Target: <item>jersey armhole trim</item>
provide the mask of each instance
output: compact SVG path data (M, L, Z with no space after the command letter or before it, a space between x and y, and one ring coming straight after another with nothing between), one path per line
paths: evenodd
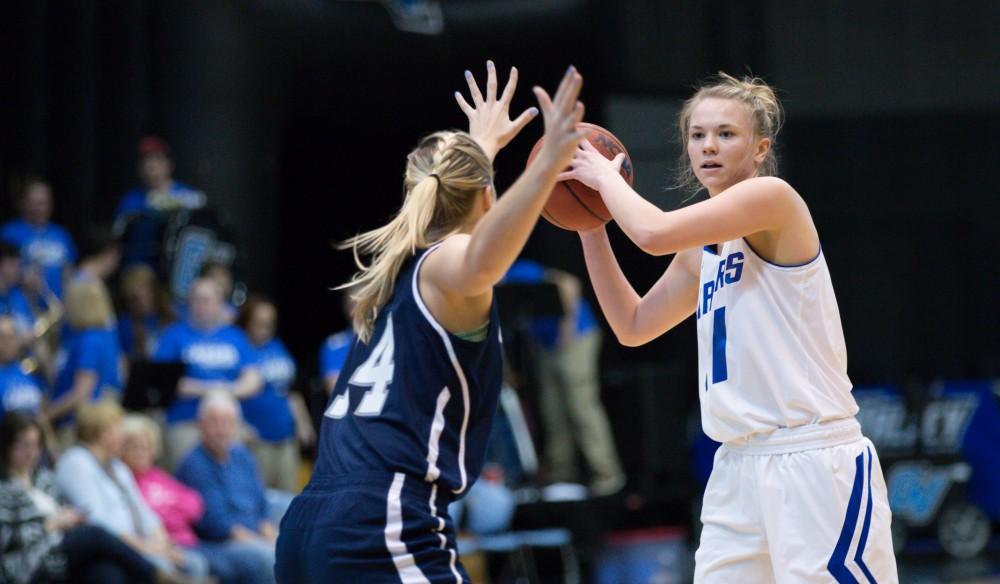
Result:
M411 283L413 298L423 316L440 337L445 347L449 359L457 376L462 390L463 406L463 419L459 435L459 451L457 455L460 478L460 485L458 489L452 489L453 493L457 495L462 494L468 486L468 479L465 464L465 442L470 412L470 395L468 383L463 370L458 360L448 331L437 321L424 303L419 291L419 273L423 262L441 243L429 247L418 260L413 272Z
M822 256L822 243L819 244L819 248L815 256L811 259L805 262L797 264L778 264L763 257L760 253L756 251L747 239L743 236L742 240L751 253L758 259L772 267L784 270L796 270L808 267L815 263Z

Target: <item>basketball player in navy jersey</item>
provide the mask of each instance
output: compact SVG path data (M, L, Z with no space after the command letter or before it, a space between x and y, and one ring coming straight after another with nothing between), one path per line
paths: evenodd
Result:
M738 79L722 74L686 101L680 115L680 133L685 142L683 183L707 189L710 199L667 213L642 198L617 175L623 156L609 161L585 141L564 178L576 178L598 191L623 231L643 250L654 255L677 254L662 277L643 297L636 293L618 266L603 226L580 235L591 281L609 323L622 344L634 346L649 342L694 314L697 320L702 425L707 435L721 443L704 497L701 540L696 555L695 582L699 584L761 583L892 584L898 581L890 531L891 516L885 483L873 444L862 435L847 370L846 348L831 277L808 206L795 189L775 175L777 164L773 148L783 113L774 91L759 79Z
M371 258L346 285L357 302L351 317L359 340L353 347L324 414L316 468L305 491L295 499L282 521L277 549L276 576L281 583L455 583L470 582L457 557L454 527L447 513L447 504L465 493L479 475L501 384L501 340L493 290L522 250L560 170L566 167L582 135L575 129L584 112L577 99L583 78L570 66L553 99L541 88L534 89L545 124L545 144L540 155L498 202L494 193L492 159L539 111L532 108L511 121L507 112L516 84L516 69L498 98L495 66L489 62L485 97L467 71L472 104L456 93L457 101L470 120L469 132L437 132L422 139L407 158L403 207L389 224L349 240L345 245Z

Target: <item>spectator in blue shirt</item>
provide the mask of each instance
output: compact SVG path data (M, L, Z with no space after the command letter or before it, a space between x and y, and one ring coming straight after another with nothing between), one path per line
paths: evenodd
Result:
M23 263L27 266L32 266L40 270L47 288L58 298L62 298L64 281L77 257L77 251L72 239L68 232L60 226L50 222L53 205L50 186L45 180L33 176L25 182L18 195L19 218L10 221L0 228L0 238L15 245L20 249Z
M66 301L67 320L72 334L57 358L57 373L50 400L43 411L59 431L60 444L66 445L72 441L72 425L75 411L83 405L108 397L116 400L120 399L123 382L121 373L125 362L113 327L111 299L102 281L95 280L71 283L67 290Z
M8 242L0 241L0 314L9 315L15 320L21 340L29 340L33 338L34 316L27 299L20 287L20 283L22 274L20 252L16 246Z
M15 324L12 318L8 316L0 316L0 421L7 413L15 411L35 416L40 413L43 392L36 379L23 371L20 360L20 345Z
M579 279L564 271L548 268L532 260L520 259L508 271L503 283L551 283L557 286L565 314L563 318L538 318L533 325L533 336L539 346L538 367L542 416L546 427L545 464L548 480L554 483L579 481L579 475L576 463L576 447L581 450L589 467L591 477L590 488L594 495L606 495L622 490L625 480L605 410L600 400L600 379L598 371L601 331L590 307L582 296Z
M126 310L119 314L118 323L119 339L124 352L131 358L142 360L151 358L162 330L176 319L168 294L158 280L154 272L149 266L142 264L135 264L124 270L120 281L121 295Z
M237 441L239 429L240 411L238 403L230 391L214 390L203 397L198 409L198 425L201 443L184 458L176 473L179 480L198 491L204 500L205 512L196 527L204 545L217 545L252 553L251 559L259 565L260 582L274 582L273 570L277 530L270 518L265 490L251 452Z
M139 162L138 173L143 185L126 193L119 204L115 214L115 231L120 234L129 220L144 213L185 209L197 209L205 206L205 194L173 179L174 166L170 156L170 149L165 141L155 136L147 136L140 141L138 147Z
M274 304L262 297L252 295L241 308L237 323L246 333L258 355L260 372L264 380L264 386L260 393L241 402L244 419L255 430L257 438L251 445L267 487L296 493L299 489L298 468L300 462L299 443L310 445L316 437L302 394L290 391L296 375L296 364L282 341L275 336L277 325L277 312Z
M198 279L192 285L189 296L189 316L187 321L179 321L167 327L161 335L152 360L160 362L183 362L186 366L185 375L180 379L177 389L178 397L167 411L166 451L169 468L173 468L198 442L198 432L194 422L199 399L213 389L226 390L240 400L255 396L262 388L262 379L259 372L257 355L243 331L226 321L222 292L216 282L208 279Z
M327 396L332 394L340 374L351 348L355 344L357 337L351 326L344 330L329 336L325 341L320 350L319 360L320 364L320 371ZM342 308L347 322L351 322L351 314L353 306L353 301L348 293L342 292Z

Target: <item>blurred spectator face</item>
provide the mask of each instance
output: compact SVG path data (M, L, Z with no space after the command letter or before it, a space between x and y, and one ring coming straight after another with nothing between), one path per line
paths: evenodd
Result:
M221 290L216 282L205 277L196 281L192 286L189 296L189 306L191 315L195 324L202 327L212 327L222 321L224 309Z
M140 161L139 166L139 171L140 177L147 188L154 189L162 188L168 185L171 180L173 169L173 164L166 154L161 152L153 152L143 156Z
M223 299L231 298L233 290L233 277L232 273L227 267L217 264L212 264L203 276L216 282L221 290Z
M9 288L19 284L21 277L21 261L19 257L5 257L0 260L0 282L5 288Z
M8 316L2 316L0 319L0 363L7 364L15 361L19 356L20 349L17 329L13 319Z
M35 225L44 225L48 223L51 217L52 211L52 196L50 186L43 182L37 181L32 183L27 187L22 200L21 209L22 217L28 222Z
M15 439L8 454L8 462L11 472L16 473L33 472L37 467L39 463L41 451L41 436L39 430L33 425L24 429Z
M122 441L121 460L136 474L141 474L150 468L153 464L156 454L153 447L152 440L146 432L130 432L123 437Z
M100 447L112 457L120 457L122 451L123 437L121 420L120 419L101 431L97 442Z
M275 336L277 321L277 315L275 307L269 303L265 302L258 305L254 310L252 315L247 324L247 334L251 341L256 346L260 346L270 341Z
M202 442L207 451L217 457L224 457L228 452L229 448L237 438L238 428L238 418L236 412L230 407L220 404L205 411L198 420L199 429Z

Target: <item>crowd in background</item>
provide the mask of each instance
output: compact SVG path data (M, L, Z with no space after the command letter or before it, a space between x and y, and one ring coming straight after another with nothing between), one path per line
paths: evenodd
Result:
M301 394L291 390L298 370L295 361L276 334L278 314L274 303L259 294L236 298L229 265L205 257L183 292L171 295L157 247L143 231L146 219L206 205L206 195L174 179L168 144L150 136L139 143L140 187L123 196L111 229L81 234L79 240L51 220L55 198L46 179L27 176L16 188L17 216L0 227L0 555L0 582L86 581L91 582L271 582L277 522L290 494L300 489L300 447L315 441L314 429ZM172 364L179 372L166 407L126 412L121 405L126 392L146 392L142 383L129 383L130 375L152 364ZM352 339L349 334L333 336L320 350L327 383L334 383Z

